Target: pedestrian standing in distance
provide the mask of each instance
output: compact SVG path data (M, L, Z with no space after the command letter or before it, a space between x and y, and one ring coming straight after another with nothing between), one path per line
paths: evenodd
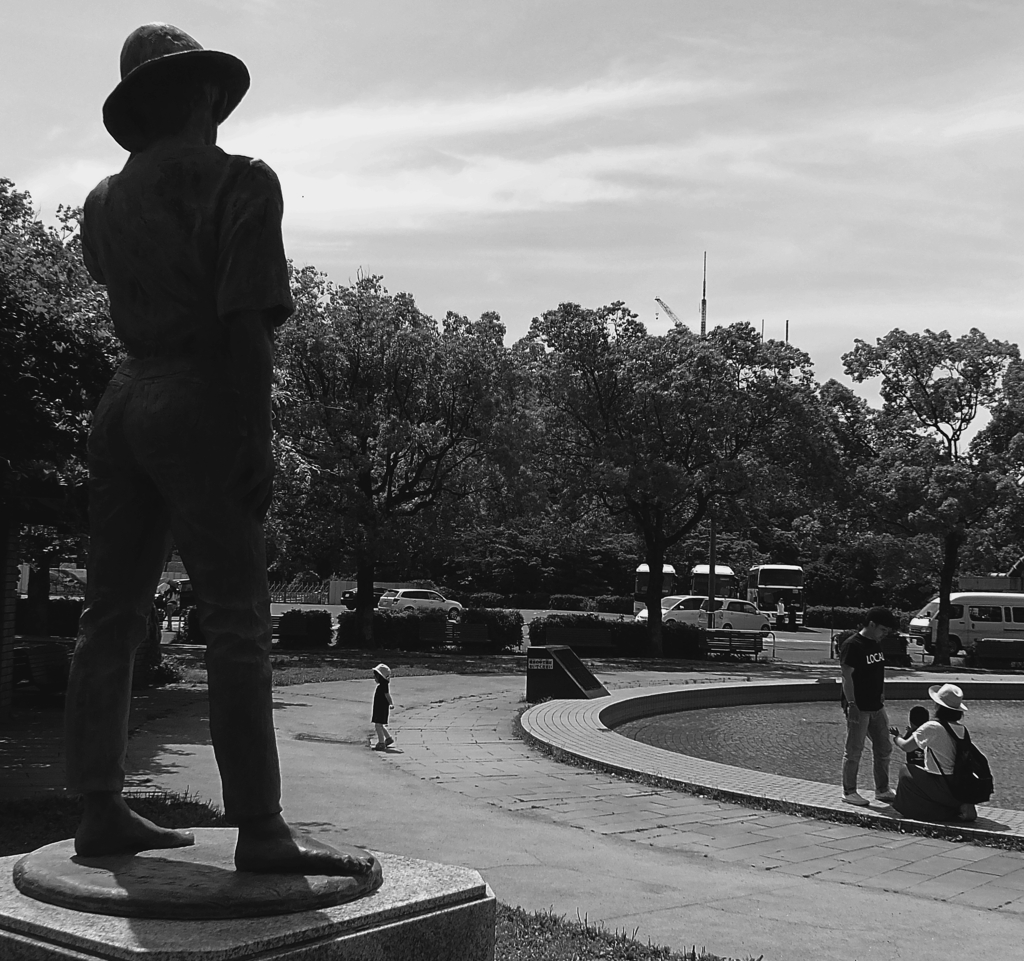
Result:
M389 710L394 706L389 687L391 676L391 670L385 663L379 663L372 672L377 685L374 694L372 713L372 721L375 726L378 740L373 749L379 751L384 751L395 742L387 727L389 716Z
M871 803L857 791L857 780L860 761L866 738L872 741L875 799L887 804L896 798L889 786L889 766L892 749L888 720L884 704L884 656L881 643L889 636L897 632L898 623L893 613L886 608L876 607L868 612L866 625L843 642L840 649L840 660L842 675L842 704L847 720L847 733L843 757L843 801L856 806L867 806Z

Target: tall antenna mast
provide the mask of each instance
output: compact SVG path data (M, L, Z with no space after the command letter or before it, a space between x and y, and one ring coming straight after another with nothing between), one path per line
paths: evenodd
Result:
M707 255L705 250L704 255L703 284L701 304L701 338L703 339L706 335L706 314L707 310L706 291L706 259Z

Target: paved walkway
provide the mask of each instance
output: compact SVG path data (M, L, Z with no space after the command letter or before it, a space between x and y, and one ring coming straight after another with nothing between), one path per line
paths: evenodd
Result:
M513 718L523 707L524 677L456 676L403 677L399 670L392 686L398 709L394 716L398 752L370 752L368 715L374 683L366 679L276 689L276 712L288 817L326 838L479 869L502 901L602 923L681 950L695 944L724 955L796 961L800 959L922 959L974 955L998 961L1019 957L1024 930L1024 854L966 843L933 839L751 808L642 784L555 760L513 736ZM158 691L139 700L129 752L131 786L156 786L219 799L219 782L208 737L202 691ZM21 790L53 780L59 723L48 736L40 725L33 731L38 763L18 784ZM608 687L664 684L666 675L652 672L601 676ZM708 676L676 675L673 682L707 682Z
M707 799L670 788L650 788L617 776L562 764L560 770L515 737L508 719L520 705L499 694L437 703L401 719L403 753L391 761L411 772L474 798L513 811L527 811L573 827L658 848L687 851L764 870L906 894L1024 915L1024 853L825 820L830 814L857 814L838 800L839 788L780 778L671 754L679 781L692 784L696 766L702 779L726 768L736 792L771 798L771 781L787 781L807 790L806 809L818 808L821 819L776 813ZM582 728L580 719L607 702L549 702L533 729L561 748L583 745L588 759L641 768L647 756L669 754L596 728ZM1024 814L985 809L985 814L1024 829ZM636 690L613 692L613 699L636 695ZM622 743L595 751L611 739ZM876 807L878 817L892 817ZM614 687L615 677L601 678Z

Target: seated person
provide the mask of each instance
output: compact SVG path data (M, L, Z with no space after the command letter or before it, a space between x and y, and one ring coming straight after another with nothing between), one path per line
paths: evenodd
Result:
M927 707L916 705L909 712L909 723L902 737L905 741L909 740L912 746L906 749L906 764L925 768L924 751L917 744L916 740L912 740L913 733L929 720ZM889 730L894 737L898 735L898 730L894 727Z
M905 738L894 733L894 744L909 755L915 749L920 750L925 758L923 768L909 763L901 766L896 798L892 806L903 816L919 820L936 822L957 820L972 821L978 816L974 804L963 804L952 795L947 779L952 775L956 754L956 746L945 725L949 725L957 737L963 737L965 729L961 722L967 708L960 688L952 684L930 686L929 695L935 703L934 719L924 723Z

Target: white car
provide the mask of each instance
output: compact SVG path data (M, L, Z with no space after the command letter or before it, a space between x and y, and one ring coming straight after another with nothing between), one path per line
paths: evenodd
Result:
M422 589L394 589L385 591L378 601L378 608L385 610L393 610L407 612L427 611L442 612L452 621L461 618L463 607L459 602L446 599L437 591Z
M716 598L715 609L716 613L715 624L716 629L753 630L766 632L770 630L769 618L750 602L734 598ZM707 628L707 596L681 595L670 595L661 600L663 622L673 621ZM635 620L640 623L647 623L648 613L646 608L637 614Z
M759 611L753 603L741 599L731 598L715 598L715 628L725 630L746 630L766 632L770 630L769 620L764 613ZM707 602L705 598L697 623L702 627L707 627Z
M706 596L682 595L669 595L661 599L662 617L663 622L671 620L686 623L697 624L697 619L702 603L706 600ZM648 611L646 607L635 616L635 621L639 623L646 623L648 616Z

